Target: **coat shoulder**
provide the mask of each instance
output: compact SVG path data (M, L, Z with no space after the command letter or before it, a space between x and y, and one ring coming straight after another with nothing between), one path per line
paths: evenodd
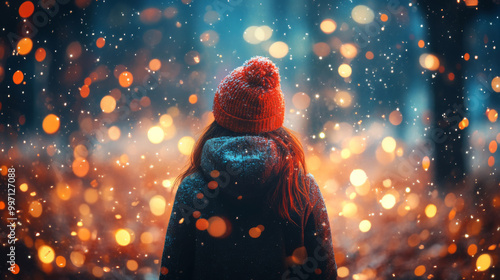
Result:
M323 197L320 190L319 186L314 177L310 172L306 176L305 181L307 188L309 192L309 198L310 204L313 208L319 201L323 200Z
M176 200L184 202L192 201L193 196L202 191L203 191L203 187L207 184L206 180L203 175L199 172L195 172L182 180L178 187L176 194Z

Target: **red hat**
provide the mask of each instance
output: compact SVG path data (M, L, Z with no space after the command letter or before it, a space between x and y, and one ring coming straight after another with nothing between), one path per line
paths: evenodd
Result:
M216 92L213 105L213 112L215 120L218 124L234 132L251 133L255 133L272 131L281 127L284 123L285 103L283 94L281 90L278 68L268 58L257 56L245 62L245 64L235 69L221 81Z

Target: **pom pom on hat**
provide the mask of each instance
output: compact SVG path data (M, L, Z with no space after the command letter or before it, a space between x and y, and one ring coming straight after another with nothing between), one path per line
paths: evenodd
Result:
M256 133L272 131L281 127L284 123L285 105L284 97L281 89L279 71L272 61L267 58L258 56L252 58L244 63L244 65L235 69L221 81L217 89L214 99L213 108L213 112L215 120L218 124L232 131L244 133Z
M250 85L255 86L260 86L265 89L269 89L274 88L280 83L280 80L277 67L268 59L263 57L254 57L246 62L243 66L245 70L244 74L246 79Z

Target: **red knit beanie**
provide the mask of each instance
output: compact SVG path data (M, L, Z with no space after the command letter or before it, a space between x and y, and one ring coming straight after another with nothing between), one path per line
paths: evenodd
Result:
M256 56L245 62L245 64L235 69L221 81L216 92L213 105L213 112L215 120L218 124L234 132L251 133L255 133L272 131L281 127L284 123L285 103L283 94L281 90L278 68L268 58Z

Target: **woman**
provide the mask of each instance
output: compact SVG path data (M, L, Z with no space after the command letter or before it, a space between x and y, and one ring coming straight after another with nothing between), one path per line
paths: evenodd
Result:
M180 181L167 230L159 279L336 279L337 275L329 222L323 198L313 176L306 172L304 154L300 143L287 128L283 127L285 108L284 96L281 90L278 69L268 58L255 57L236 69L222 80L216 92L213 107L214 121L204 132L195 146L189 167L177 180Z

